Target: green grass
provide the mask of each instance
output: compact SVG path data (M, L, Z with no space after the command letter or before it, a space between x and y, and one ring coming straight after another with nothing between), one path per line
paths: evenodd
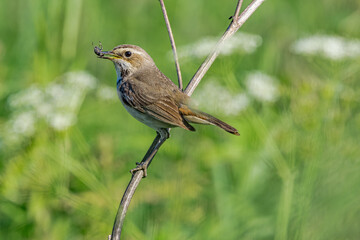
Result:
M360 110L360 58L335 61L316 56L306 57L289 52L290 45L300 37L320 33L360 39L359 3L355 1L266 0L241 30L262 36L264 43L252 54L235 54L218 58L195 92L200 91L210 78L214 77L232 93L247 92L244 77L249 71L259 70L278 79L279 97L274 103L264 103L253 100L247 108L236 115L222 116L215 112L209 112L237 127L241 137L232 136L214 127L196 126L197 132L193 133L178 129L171 130L172 136L159 151L148 172L149 176L142 181L131 204L124 226L124 239L195 239L265 239L283 240L288 239L360 239L360 204ZM92 42L101 41L106 50L123 43L137 44L147 50L162 71L175 81L176 75L173 63L166 57L170 46L158 1L135 0L131 1L14 1L0 2L0 101L2 106L0 113L0 239L106 239L111 230L118 204L130 178L129 170L141 159L155 135L154 131L133 119L124 109L119 101L102 101L96 95L96 90L89 91L76 114L78 119L76 124L67 130L59 132L48 126L45 120L36 123L35 134L14 143L5 140L9 121L17 112L8 105L10 96L35 84L40 88L45 88L66 72L84 70L96 77L99 83L115 87L115 72L111 63L97 59L93 52ZM182 0L166 2L176 42L180 46L190 44L207 36L218 36L226 29L237 1ZM203 59L191 59L181 65L186 85Z

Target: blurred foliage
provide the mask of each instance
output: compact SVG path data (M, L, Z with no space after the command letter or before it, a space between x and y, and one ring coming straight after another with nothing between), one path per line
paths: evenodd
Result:
M124 227L124 239L279 239L360 239L360 164L360 110L360 58L335 61L318 57L305 57L293 54L289 49L290 43L307 34L325 33L360 39L360 3L354 0L287 1L273 0L264 3L240 30L260 35L263 39L263 45L252 55L234 55L219 57L200 85L199 90L205 84L207 77L215 77L233 92L244 91L244 76L247 71L258 70L279 78L279 99L272 103L252 102L247 109L234 116L217 116L238 128L242 136L236 137L210 126L197 126L197 132L193 133L178 129L171 130L172 136L158 153L149 170L149 176L140 185L131 204ZM79 110L77 124L64 131L55 131L42 122L32 137L14 147L0 141L0 239L106 239L111 230L118 204L130 178L129 170L141 159L155 135L154 131L131 118L118 101L99 101L95 94L89 93ZM149 52L161 70L172 79L177 79L174 67L167 57L170 46L158 1L133 0L129 1L37 0L33 1L13 0L0 2L0 99L2 107L0 111L0 126L3 130L12 112L7 103L10 95L34 85L44 87L66 72L84 70L98 78L100 82L115 87L115 72L111 63L97 59L93 52L93 45L101 41L106 50L123 43L138 44ZM206 36L219 36L226 28L237 1L178 0L165 2L178 46L190 44ZM186 84L203 59L193 59L182 64L183 76Z

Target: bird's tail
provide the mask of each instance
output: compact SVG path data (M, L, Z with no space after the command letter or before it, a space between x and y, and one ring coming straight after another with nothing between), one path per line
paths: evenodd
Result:
M236 135L240 135L237 130L233 127L222 121L206 113L196 110L191 109L188 107L183 105L178 109L181 113L185 120L191 123L205 124L209 124L217 126L230 133Z

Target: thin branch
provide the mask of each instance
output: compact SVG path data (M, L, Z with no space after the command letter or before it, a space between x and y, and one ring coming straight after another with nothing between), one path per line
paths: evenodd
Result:
M238 18L241 8L243 1L244 0L239 0L237 4L237 5L233 18L234 19L236 20Z
M159 0L165 21L169 36L173 52L177 74L178 80L179 89L182 91L183 89L182 78L181 73L180 66L177 53L175 42L170 24L165 6L163 0Z
M184 91L187 95L191 96L197 86L214 61L218 55L225 41L233 35L246 21L265 0L253 0L251 4L240 14L240 16L233 20L221 38L216 45L213 51L209 55L204 62L200 67L191 80ZM240 6L239 2L237 6Z
M132 177L129 183L121 201L116 217L115 222L113 228L112 234L110 239L113 240L120 240L121 232L122 228L129 205L137 187L143 177L144 171L137 171Z
M120 203L113 227L112 234L109 238L111 240L120 240L122 228L129 205L137 187L142 179L146 174L144 170L138 170L133 174L131 179L124 194ZM152 160L159 149L164 142L165 142L166 138L161 138L158 133L152 144L145 155L142 161L139 165L143 164L147 164L147 168L150 165Z
M243 0L239 0L233 18L233 20L213 50L201 66L185 89L185 93L190 96L193 92L220 52L221 47L225 40L231 37L246 21L265 0L255 0L238 16L241 6ZM145 174L146 173L142 170L134 172L121 201L114 224L112 234L108 239L115 240L120 240L122 228L127 210L136 189ZM166 140L165 138L160 138L159 134L158 134L146 154L142 162L148 162L148 166L150 165L151 161L161 146ZM165 7L162 0L160 0L161 6L162 7L167 27L169 32L170 39L173 39L169 22L168 21ZM171 40L176 63L178 63L177 58L175 44L173 40ZM177 68L180 87L182 84L181 79L180 68Z

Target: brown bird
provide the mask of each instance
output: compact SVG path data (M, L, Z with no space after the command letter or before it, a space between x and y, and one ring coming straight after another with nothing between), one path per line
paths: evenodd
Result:
M102 49L95 47L94 51L99 58L111 60L114 64L117 75L117 90L118 96L127 111L135 118L141 122L154 129L159 133L161 138L169 138L168 128L176 127L180 127L187 130L195 131L195 128L189 123L206 124L215 125L234 135L239 135L238 131L233 127L218 119L206 113L194 109L190 107L190 97L184 93L167 77L160 71L153 60L147 52L138 46L132 45L120 45L109 51L102 51Z

